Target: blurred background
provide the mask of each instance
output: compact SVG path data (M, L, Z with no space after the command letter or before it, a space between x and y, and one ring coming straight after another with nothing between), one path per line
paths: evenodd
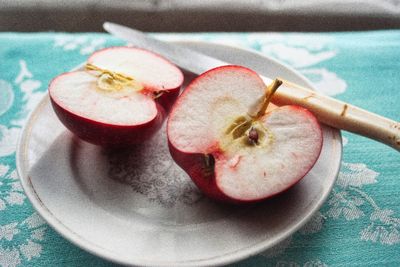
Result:
M166 31L179 32L220 31L335 31L366 30L392 28L400 28L400 0L310 0L306 1L286 0L216 0L212 1L202 0L194 0L190 1L180 0L69 0L0 0L0 31L68 31L75 32L102 31L101 25L106 20L133 26L144 31L162 32Z

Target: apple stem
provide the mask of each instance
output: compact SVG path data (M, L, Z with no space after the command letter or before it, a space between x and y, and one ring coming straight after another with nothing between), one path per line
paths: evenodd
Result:
M214 155L209 154L205 154L204 156L205 166L205 170L204 174L207 176L211 175L214 172L215 160L213 156Z
M162 92L154 92L153 95L153 99L156 99L162 96L164 92L160 91Z
M283 83L281 80L277 79L275 79L271 84L267 86L266 91L263 97L264 100L261 107L257 113L255 117L256 118L258 118L264 115L266 111L271 99L273 95L276 91L282 84Z

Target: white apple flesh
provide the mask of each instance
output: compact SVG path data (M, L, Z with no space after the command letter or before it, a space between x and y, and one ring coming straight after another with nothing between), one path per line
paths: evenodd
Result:
M63 74L55 78L49 85L49 94L54 109L61 122L70 130L82 139L95 144L107 146L124 145L139 143L149 138L160 128L168 110L178 95L183 81L183 74L178 68L165 59L146 50L128 47L112 47L95 52L88 60L87 69Z
M251 70L238 66L223 66L206 72L193 81L179 98L172 108L167 127L170 150L174 159L189 175L198 187L208 196L215 199L234 203L255 202L271 197L284 191L293 185L306 175L318 159L322 145L322 134L320 126L313 114L305 109L298 106L284 106L275 108L249 120L249 115L257 102L265 96L265 90L266 86L257 74Z

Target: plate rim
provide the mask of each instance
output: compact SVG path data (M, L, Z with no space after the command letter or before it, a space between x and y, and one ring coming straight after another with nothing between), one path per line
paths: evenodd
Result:
M314 213L318 211L325 202L331 192L339 173L343 154L342 143L342 138L340 130L329 127L333 135L338 142L335 148L339 150L338 153L339 158L336 165L331 168L336 170L336 175L328 189L326 194L322 196L313 209L293 226L291 229L281 233L271 240L266 240L238 250L207 259L178 261L172 262L164 262L151 261L144 262L139 259L138 261L132 261L124 259L120 259L117 254L102 247L97 245L81 236L65 225L49 210L41 200L34 188L25 166L26 153L29 142L28 141L34 120L41 108L49 99L48 93L46 93L30 113L20 133L17 144L16 156L16 168L18 176L25 193L37 213L46 221L48 225L64 238L74 245L89 253L118 264L129 265L162 266L218 266L233 263L253 256L269 248L274 246L299 230L304 224L310 220ZM197 40L192 41L181 40L170 42L183 45L202 45L226 47L231 49L243 51L253 54L282 66L296 75L312 89L315 90L315 86L302 74L287 64L256 51L230 44L224 44L213 42Z

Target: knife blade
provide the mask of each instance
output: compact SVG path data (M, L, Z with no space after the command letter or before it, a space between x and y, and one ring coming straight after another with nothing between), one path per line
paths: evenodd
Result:
M319 121L332 127L352 132L378 141L390 146L400 152L400 123L332 98L296 84L283 80L283 84L272 97L272 102L279 105L299 105L313 112ZM124 26L109 22L105 22L102 27L108 32L115 36L127 41L137 47L149 50L165 57L173 63L186 70L198 75L210 69L225 65L229 65L229 63L209 56L176 44L165 42L151 37L143 32ZM273 80L264 76L260 76L266 84L270 84Z
M109 22L105 22L102 27L108 32L115 36L125 40L137 47L146 49L161 55L180 67L188 71L198 75L208 70L219 66L228 65L228 63L184 47L176 44L172 44L153 38L146 34L137 30L113 23Z
M220 66L229 65L229 63L207 55L198 52L178 44L173 44L155 39L144 33L135 29L109 22L105 22L102 27L108 32L117 37L127 41L137 47L146 49L153 52L161 55L180 67L185 70L193 73L199 75L206 71ZM268 84L273 80L267 77L262 77L265 83Z

